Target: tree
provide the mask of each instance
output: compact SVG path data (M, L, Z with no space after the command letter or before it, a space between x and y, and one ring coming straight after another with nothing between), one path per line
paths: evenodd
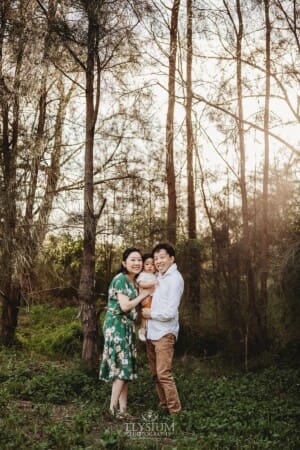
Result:
M297 24L298 19L299 15L299 5L296 0L289 1L286 6L281 0L275 0L275 4L283 14L289 29L294 37L298 50L299 54L300 52L300 46L299 27ZM290 7L291 11L288 11Z
M193 34L193 9L192 0L187 0L186 6L187 22L187 51L186 74L186 120L187 142L187 176L188 194L187 198L188 212L188 235L189 239L196 239L196 214L195 203L194 180L194 173L193 154L194 144L192 118L192 70L193 48L192 36Z
M171 13L170 34L170 48L168 57L169 61L168 90L168 108L166 126L166 173L167 181L168 203L167 226L167 238L171 243L176 244L177 207L176 190L176 182L174 162L174 119L175 97L176 58L177 52L177 41L178 19L180 3L180 0L174 0Z
M137 25L146 2L137 2L133 5L129 2L88 0L90 1L71 1L67 7L75 8L78 19L72 22L68 20L68 14L58 18L52 26L54 30L58 35L68 54L73 58L78 70L84 75L85 85L85 136L84 165L84 200L83 223L83 257L80 281L78 291L80 306L80 313L83 330L83 344L82 357L90 367L98 362L98 350L97 346L98 324L96 311L95 282L95 252L97 224L106 203L105 197L99 209L95 212L94 199L94 147L96 124L99 112L101 92L101 80L105 73L116 76L125 67L135 64L138 53L133 41L134 30Z
M269 152L270 145L269 140L269 120L270 98L270 83L271 61L270 49L271 37L271 27L269 11L270 6L269 4L269 0L264 0L265 19L266 27L266 36L265 40L266 50L266 78L265 95L264 118L264 163L263 186L263 204L262 227L262 247L261 251L262 255L260 280L261 284L261 295L262 317L262 325L266 334L266 313L268 301L268 289L269 257L269 203Z
M16 27L14 37L15 64L13 73L8 83L4 70L3 51L6 43L7 35L12 38L9 32L14 11L14 3L8 1L3 4L1 8L0 53L0 67L2 118L2 131L1 164L4 207L2 214L3 228L3 246L1 262L5 270L2 277L3 290L1 338L5 345L12 345L14 341L14 335L17 324L18 310L20 302L20 287L14 270L17 250L16 246L17 238L17 171L18 143L20 127L20 100L22 87L21 82L22 69L24 62L25 47L27 40L26 32L28 27L26 7L25 3L21 2L15 17Z
M199 317L200 313L201 296L200 285L200 247L199 242L195 240L197 236L196 223L195 188L194 183L194 145L195 147L192 117L192 105L193 101L192 94L192 73L193 51L193 4L192 0L187 0L186 5L186 91L185 108L186 138L187 179L187 216L188 240L185 246L184 253L186 264L186 281L185 285L186 295L189 300L191 310L195 315Z
M247 327L244 331L246 341L248 338L248 331L251 338L260 338L261 326L261 319L257 307L256 290L250 242L249 222L248 199L247 195L246 174L245 141L244 121L243 98L242 62L242 49L244 34L244 28L243 19L240 1L236 0L236 9L238 20L238 26L236 26L231 16L228 5L223 1L230 17L236 36L236 76L237 90L238 118L237 122L239 142L240 164L240 185L242 205L243 244L244 252L245 273L247 281L247 291L248 313Z
M3 11L1 49L9 55L15 70L13 76L6 59L2 59L1 70L3 107L1 117L2 145L1 150L2 198L3 204L8 205L3 211L2 225L3 229L2 237L3 249L1 257L3 297L2 308L2 339L8 346L13 343L18 320L18 314L21 298L26 297L35 261L48 229L48 222L54 200L56 196L61 164L63 126L66 109L72 93L73 84L66 93L66 87L50 63L54 48L49 28L44 32L44 22L37 20L38 14L37 6L33 1L29 4L21 2L16 9L13 2L7 2ZM56 3L50 2L50 17L55 15ZM54 50L59 56L59 46ZM38 64L30 64L34 59ZM36 71L39 67L38 77Z
M94 145L95 125L99 109L100 93L100 63L98 53L100 27L99 20L100 9L98 2L91 1L87 2L85 11L87 15L88 24L87 39L87 56L85 72L86 86L86 123L84 179L84 227L83 250L83 258L79 288L80 311L84 337L82 355L83 359L90 364L94 364L98 354L97 343L98 330L94 291L95 277L95 254L96 228L97 218L94 211L94 187L93 183L94 163L94 154L93 156ZM94 75L96 64L98 64L98 75L96 94L94 90Z

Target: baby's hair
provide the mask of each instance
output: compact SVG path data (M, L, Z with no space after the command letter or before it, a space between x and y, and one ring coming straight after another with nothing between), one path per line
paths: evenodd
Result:
M153 259L153 257L151 253L145 253L142 257L143 263L148 259L150 258Z

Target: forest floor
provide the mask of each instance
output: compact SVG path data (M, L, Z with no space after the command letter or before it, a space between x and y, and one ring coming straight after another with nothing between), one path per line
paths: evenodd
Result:
M192 356L176 357L174 363L174 374L184 410L175 417L163 414L157 410L157 400L149 372L144 347L140 343L139 354L139 378L129 385L129 408L133 418L120 421L111 419L107 414L111 385L99 381L97 373L87 371L80 361L80 326L77 322L75 308L56 309L44 306L35 306L21 313L18 334L20 345L15 348L0 348L0 449L30 449L34 450L49 449L67 450L72 449L151 449L248 450L253 449L296 450L300 448L299 420L300 416L299 380L299 369L296 364L278 364L245 373L241 370L230 368L217 358L203 360Z

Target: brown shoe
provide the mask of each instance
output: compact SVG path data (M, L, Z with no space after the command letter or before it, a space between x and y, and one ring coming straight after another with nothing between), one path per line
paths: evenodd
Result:
M126 412L118 412L116 415L116 419L119 420L134 420L135 418L135 417Z
M169 414L175 416L179 414L182 410L180 409L181 410L173 411L169 411Z
M168 408L166 404L160 403L159 402L158 408L162 409L163 410L168 410Z

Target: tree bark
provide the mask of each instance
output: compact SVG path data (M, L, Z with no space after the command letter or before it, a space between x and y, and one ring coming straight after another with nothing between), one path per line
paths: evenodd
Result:
M5 269L3 276L3 287L4 293L2 305L1 330L1 338L3 343L9 346L14 343L15 336L15 332L17 325L20 300L20 286L16 278L14 270L14 263L16 256L16 247L17 237L16 232L17 210L16 175L16 167L17 151L19 131L19 106L20 100L19 96L21 69L23 63L24 47L24 41L21 36L19 37L14 78L11 112L12 121L10 127L9 118L10 105L4 91L1 92L2 96L2 160L4 200L5 208L3 208L3 221L5 241L4 247L2 253L2 265ZM5 87L2 69L2 52L3 38L5 31L5 23L1 22L1 72L0 77L2 81L2 86Z
M242 76L242 44L244 31L240 0L236 1L238 21L238 29L236 30L237 44L236 56L237 60L237 67L236 71L237 81L238 107L238 131L239 141L240 163L240 184L242 203L243 240L244 253L245 271L247 282L247 291L248 311L249 329L253 337L257 337L258 333L261 328L260 317L257 310L255 280L252 262L250 246L249 220L248 203L246 179L246 167L244 125L243 97Z
M176 180L174 162L174 120L175 98L175 86L176 66L177 44L178 17L179 13L180 0L174 0L171 16L170 37L169 69L168 84L168 107L166 129L166 175L167 181L168 203L167 226L167 238L169 242L175 245L176 241L177 206L176 185Z
M83 341L82 358L91 368L97 363L98 357L97 339L98 335L98 324L96 312L96 302L94 289L95 279L95 254L96 232L96 219L94 211L94 186L93 182L94 164L94 145L95 123L98 111L94 106L94 102L98 105L98 96L95 101L94 84L94 73L96 65L97 52L98 48L98 25L95 21L91 1L87 9L88 15L87 62L86 71L86 130L85 153L84 194L84 226L83 257L79 289L79 295L81 319L83 331Z
M263 187L263 197L262 220L262 249L261 272L260 283L261 281L261 295L262 317L262 324L266 333L267 325L267 315L268 293L269 258L269 239L268 224L269 220L268 207L268 201L269 194L268 190L269 186L269 115L270 93L270 78L271 66L270 51L271 27L269 13L269 0L264 0L266 29L266 76L265 97L264 120L264 164Z
M186 10L187 12L187 55L186 78L187 91L186 94L186 120L187 142L187 170L188 200L188 239L196 239L196 214L195 203L194 180L194 168L193 157L194 143L192 119L192 65L193 49L192 34L193 30L192 25L193 14L192 5L192 0L187 0Z
M192 0L187 0L186 6L187 24L186 32L187 34L187 45L186 84L186 98L185 105L186 117L187 151L187 192L188 226L188 241L185 248L185 255L187 259L187 266L186 292L192 310L196 317L200 317L201 295L201 289L200 274L201 268L200 261L201 255L199 242L196 241L196 216L195 203L194 180L194 142L192 118L192 75L193 43L192 37L193 27L193 4Z

